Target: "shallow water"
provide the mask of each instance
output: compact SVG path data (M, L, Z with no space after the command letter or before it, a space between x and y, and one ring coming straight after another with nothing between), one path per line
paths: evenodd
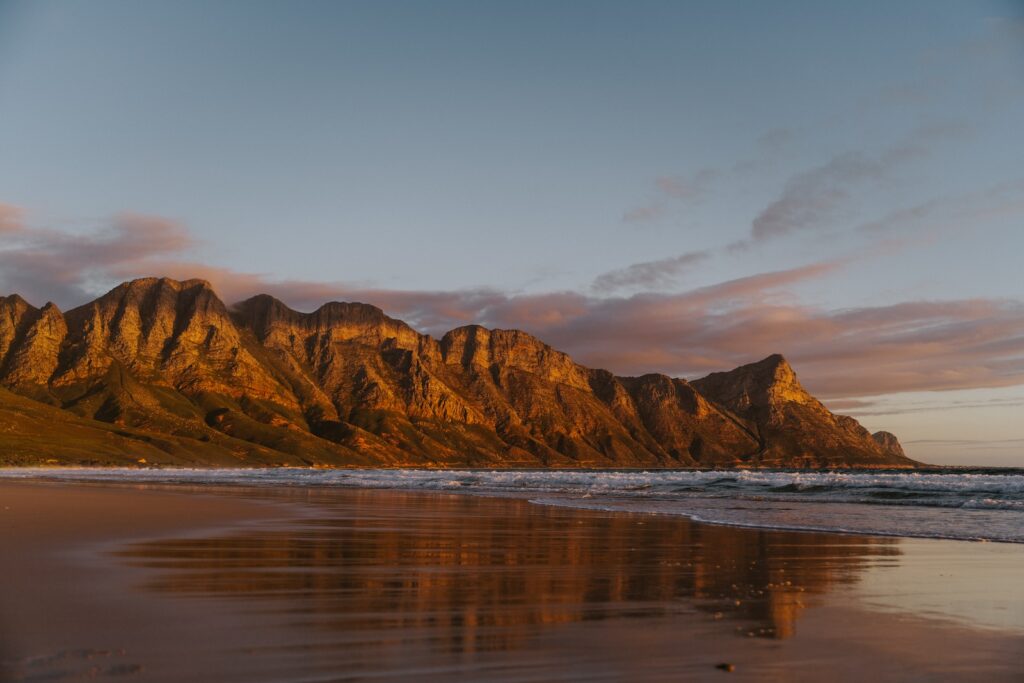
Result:
M117 493L127 519L156 504L173 518L205 500L239 498L276 503L254 521L144 536L76 549L57 586L6 583L0 592L37 593L24 619L41 610L62 634L60 650L45 636L46 648L11 651L18 681L78 680L96 671L120 680L324 683L331 681L639 681L720 680L719 663L736 665L730 680L819 681L908 680L1015 681L1024 673L1024 593L1019 577L1024 546L737 528L696 523L684 517L540 506L518 498L328 486L225 486L145 483L126 486L40 485L46 503L89 523L95 502L68 512L62 492ZM83 602L72 608L53 594L63 587ZM43 567L59 557L39 555Z
M23 469L0 470L0 477L23 477L91 481L122 481L286 487L329 487L440 491L521 498L549 505L593 509L681 515L703 522L746 527L1024 543L1024 469L985 469L935 472L879 471L816 472L776 470L669 471L497 470L422 470L202 469Z
M991 681L1019 674L1024 648L1024 599L1016 574L1024 558L1016 545L988 546L982 554L960 552L967 545L941 541L741 529L692 523L685 519L535 506L521 500L487 500L468 496L363 490L300 490L268 493L316 505L321 513L301 523L213 536L141 543L116 551L118 559L144 571L143 588L164 595L236 602L245 609L292 625L281 643L251 652L254 657L286 655L301 671L346 672L335 680L402 680L589 681L713 679L719 661L740 662L744 676L760 680L817 680L824 663L837 680L862 680L864 670L875 670L877 680L905 680L907 671L956 681L957 666L975 675L988 669ZM928 651L947 642L957 647L942 655ZM948 576L968 578L952 592ZM986 646L1001 654L990 662L983 658Z

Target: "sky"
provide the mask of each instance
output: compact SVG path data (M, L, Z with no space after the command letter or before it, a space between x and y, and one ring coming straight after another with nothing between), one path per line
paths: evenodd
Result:
M689 379L783 352L807 387L833 409L899 435L911 457L942 464L1024 466L1024 133L1024 1L778 2L489 2L31 1L0 0L0 292L74 308L131 276L206 277L228 303L265 291L304 311L330 300L364 300L432 335L468 323L525 329L585 363L624 375L658 371Z

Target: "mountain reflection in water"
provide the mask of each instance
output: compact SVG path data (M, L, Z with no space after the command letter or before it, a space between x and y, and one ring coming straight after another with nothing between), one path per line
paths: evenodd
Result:
M515 650L548 625L596 620L633 619L641 627L645 618L691 615L724 635L784 639L795 635L802 611L832 587L856 582L867 566L890 563L900 553L896 539L741 529L694 524L686 519L536 506L522 500L499 500L453 495L350 490L326 491L281 491L272 495L314 504L317 516L206 537L160 540L134 544L115 553L124 561L141 569L144 588L162 593L242 601L237 608L278 615L293 625L350 635L323 646L368 648L375 641L417 642L435 652L462 653Z

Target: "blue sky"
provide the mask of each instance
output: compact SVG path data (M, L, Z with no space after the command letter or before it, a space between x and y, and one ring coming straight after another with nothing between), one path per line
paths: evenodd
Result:
M658 370L689 377L780 351L789 357L808 386L873 429L897 431L916 457L944 462L1024 464L1024 431L1016 424L1024 401L1024 281L1018 269L1024 246L1024 185L1019 122L1024 120L1024 4L1017 2L521 2L0 2L0 218L0 289L72 307L127 276L149 274L209 277L228 300L266 289L302 309L328 298L363 298L432 332L470 321L526 328L587 362L624 373Z

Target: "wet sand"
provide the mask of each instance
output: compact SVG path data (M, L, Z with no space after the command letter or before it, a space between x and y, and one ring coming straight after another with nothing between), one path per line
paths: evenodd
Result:
M622 681L747 680L779 681L1024 680L1024 546L749 530L703 525L679 518L541 507L525 501L442 494L359 490L201 490L183 487L126 487L17 482L0 484L0 657L3 681L110 679L133 681ZM715 667L732 663L732 674Z

